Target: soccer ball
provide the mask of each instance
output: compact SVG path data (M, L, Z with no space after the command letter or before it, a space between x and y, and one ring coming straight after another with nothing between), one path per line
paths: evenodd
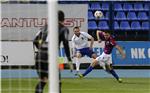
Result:
M103 15L102 11L97 11L99 10L95 11L94 16L97 18L101 18Z

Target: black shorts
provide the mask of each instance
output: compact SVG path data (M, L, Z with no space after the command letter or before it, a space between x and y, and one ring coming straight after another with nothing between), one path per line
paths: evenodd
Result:
M48 79L48 51L46 50L42 50L38 51L38 53L36 55L36 59L35 57L36 61L35 67L36 69L40 79L44 79L42 78L47 77Z

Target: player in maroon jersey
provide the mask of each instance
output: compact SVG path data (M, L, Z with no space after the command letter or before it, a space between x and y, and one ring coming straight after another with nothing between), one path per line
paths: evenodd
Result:
M112 66L111 53L114 47L118 49L118 50L122 56L123 60L126 56L121 47L118 45L113 37L114 36L111 36L109 32L105 32L98 30L97 33L97 38L99 43L102 41L106 42L105 43L104 49L103 53L94 60L88 68L83 74L79 74L77 75L81 78L85 76L93 70L94 66L98 64L106 71L111 74L115 77L117 81L121 83L122 81L123 80L119 78L119 77L114 70Z

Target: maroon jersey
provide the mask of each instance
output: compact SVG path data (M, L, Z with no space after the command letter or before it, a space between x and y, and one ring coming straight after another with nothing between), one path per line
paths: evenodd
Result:
M111 54L112 51L114 46L118 45L117 44L113 37L111 35L108 40L106 40L103 33L101 33L103 32L99 33L99 35L102 41L103 39L105 41L104 52L104 53L109 54Z

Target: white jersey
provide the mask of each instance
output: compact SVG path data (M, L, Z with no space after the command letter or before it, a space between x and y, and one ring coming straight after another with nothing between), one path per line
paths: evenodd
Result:
M72 42L73 48L80 49L84 48L89 47L88 40L89 39L91 39L93 37L86 32L79 32L81 33L79 37L74 34L72 38Z

